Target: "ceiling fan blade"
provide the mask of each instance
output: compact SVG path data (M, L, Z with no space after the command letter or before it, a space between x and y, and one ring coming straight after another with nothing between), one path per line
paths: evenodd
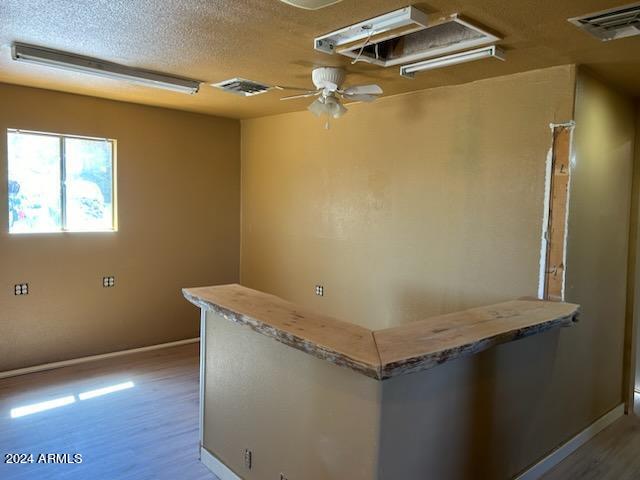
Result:
M348 101L353 101L372 102L374 101L379 97L375 95L361 94L355 94L353 95L343 95L343 98Z
M312 92L308 92L304 94L288 96L287 97L283 97L279 100L291 100L296 99L307 98L319 95L322 92L318 92L314 91Z
M299 91L308 92L311 90L307 87L305 88L299 87L289 86L275 85L274 88L278 90L288 90Z
M342 93L349 96L354 95L364 94L369 95L379 95L383 93L383 91L381 87L375 84L371 84L369 85L358 85L347 88Z

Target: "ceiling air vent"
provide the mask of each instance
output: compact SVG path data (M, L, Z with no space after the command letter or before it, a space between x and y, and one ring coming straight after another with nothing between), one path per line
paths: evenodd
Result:
M211 84L211 86L218 88L227 92L242 96L252 96L264 93L274 88L275 87L249 80L241 78L235 78L227 80L215 84Z
M569 21L602 41L607 41L636 35L640 35L640 3L634 4L590 14L578 17L570 18Z

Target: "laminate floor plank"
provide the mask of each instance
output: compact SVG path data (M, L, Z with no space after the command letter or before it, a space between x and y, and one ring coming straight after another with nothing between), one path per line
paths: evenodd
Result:
M542 478L548 480L640 480L640 417L633 415L622 418L601 432L558 465ZM636 403L635 407L636 415L640 412L640 397L636 395Z
M0 480L217 480L198 460L199 350L198 343L182 346L135 354L0 380ZM74 464L5 464L5 454L33 454L35 462L40 454L82 454L83 462ZM70 403L43 411L13 418L11 414L12 409L64 398ZM108 393L101 389L118 385L126 388Z

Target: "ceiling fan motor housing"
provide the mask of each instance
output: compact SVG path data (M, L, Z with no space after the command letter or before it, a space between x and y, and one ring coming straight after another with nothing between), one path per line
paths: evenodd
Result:
M319 89L324 89L329 82L340 87L345 80L346 73L342 68L330 67L320 67L314 69L312 73L312 80L315 86Z

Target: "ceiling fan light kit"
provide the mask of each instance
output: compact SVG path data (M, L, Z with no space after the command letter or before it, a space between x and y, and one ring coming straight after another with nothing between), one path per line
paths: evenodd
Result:
M316 90L305 91L303 93L282 98L281 100L288 100L312 97L317 97L307 109L317 116L325 115L330 118L339 118L344 115L349 110L342 104L341 99L348 101L358 101L371 102L378 98L383 92L379 86L374 84L366 85L357 85L345 88L341 87L346 79L346 73L342 68L334 67L318 67L312 71L312 82L316 86Z
M313 114L319 117L323 115L336 119L344 115L348 111L335 96L323 97L321 96L312 103L308 108Z

